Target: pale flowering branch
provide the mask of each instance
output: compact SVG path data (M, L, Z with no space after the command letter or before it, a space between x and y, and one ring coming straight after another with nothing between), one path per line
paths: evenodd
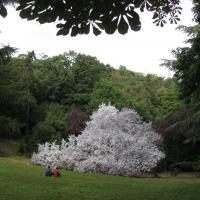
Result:
M114 106L102 104L97 111L92 114L89 121L88 121L85 129L82 134L76 137L71 135L67 143L64 139L59 146L55 142L51 144L47 143L39 145L38 152L33 154L32 159L32 163L42 165L58 166L66 169L75 170L83 172L95 172L114 175L135 176L139 175L144 172L148 172L155 168L160 160L166 156L159 148L162 144L162 140L161 136L153 131L150 124L142 122L140 117L134 110L128 109L124 109L121 111L117 110Z

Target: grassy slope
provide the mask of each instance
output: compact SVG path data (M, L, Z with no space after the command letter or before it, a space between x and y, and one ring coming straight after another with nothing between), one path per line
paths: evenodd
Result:
M14 140L9 140L0 138L0 157L10 157L15 156L19 154L18 152L18 148L20 143L20 141Z
M181 178L159 179L149 179L107 176L95 174L84 174L73 172L62 171L62 178L58 179L53 177L43 177L44 169L41 167L33 166L25 161L23 162L13 158L5 159L0 158L0 200L51 200L93 200L126 200L130 199L141 200L200 200L200 179L185 179Z

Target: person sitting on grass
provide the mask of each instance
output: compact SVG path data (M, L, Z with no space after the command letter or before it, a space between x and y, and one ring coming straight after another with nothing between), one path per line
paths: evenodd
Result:
M45 176L52 176L53 174L51 169L50 166L47 166L46 170L45 171Z
M53 176L56 177L60 177L61 179L61 175L58 169L58 167L56 167L53 171Z

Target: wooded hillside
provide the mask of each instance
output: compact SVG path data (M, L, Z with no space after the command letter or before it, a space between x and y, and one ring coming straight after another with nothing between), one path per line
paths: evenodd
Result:
M76 135L81 134L89 115L102 103L115 105L118 110L125 107L134 109L141 115L144 120L148 122L152 121L154 128L163 135L167 154L166 164L162 168L181 161L198 161L198 139L194 140L197 136L198 128L199 111L198 106L192 107L181 98L181 90L175 79L165 79L152 74L145 75L127 70L123 65L119 69L115 69L109 65L103 64L94 57L76 53L71 51L60 55L51 57L45 56L39 58L34 52L30 52L26 55L12 56L15 50L10 47L4 47L0 49L0 114L0 138L16 138L21 139L21 144L19 150L22 153L32 153L36 148L38 143L51 142L55 140L59 141L63 138L67 139L70 134ZM190 153L196 150L192 157ZM192 109L196 109L195 115Z

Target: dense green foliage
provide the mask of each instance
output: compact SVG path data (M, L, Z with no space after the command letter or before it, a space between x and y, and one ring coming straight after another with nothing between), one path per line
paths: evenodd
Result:
M189 40L192 44L191 43L191 47L179 48L175 51L174 52L175 57L176 56L177 60L173 62L172 63L170 67L175 71L175 75L174 75L181 90L182 94L182 98L183 98L189 102L196 102L200 100L200 86L199 88L200 82L200 63L199 59L200 51L200 29L199 25L195 25L197 26L191 28L181 27L183 30L194 31L193 34L196 35Z
M117 29L120 34L124 34L128 32L129 28L134 31L139 31L141 27L140 13L145 11L152 12L153 16L153 21L158 27L160 24L161 28L165 23L167 18L171 23L176 23L180 20L178 16L182 8L179 6L180 2L179 0L164 0L160 1L156 0L109 0L102 0L72 1L57 1L25 0L4 0L0 2L0 15L6 18L7 12L5 5L9 3L17 3L16 10L20 11L20 17L29 20L36 20L41 24L45 23L58 22L57 27L59 30L57 35L65 35L70 34L71 36L75 36L79 34L87 34L92 30L95 35L99 35L103 30L108 34L113 34Z
M164 148L167 155L165 162L161 165L162 169L172 169L171 164L189 162L190 166L194 162L194 168L199 169L195 166L199 163L200 128L199 101L199 82L197 82L195 87L187 85L188 76L192 78L190 84L193 84L195 77L198 77L198 70L192 72L190 66L184 81L181 75L183 70L188 70L187 63L184 66L184 57L188 61L188 56L182 57L182 52L173 63L174 70L177 70L173 79L166 79L149 74L145 75L127 70L123 65L118 70L99 62L96 58L72 52L65 53L61 55L50 57L45 56L36 59L34 52L16 57L11 57L15 49L8 47L4 47L0 49L0 94L2 98L0 100L0 138L18 138L22 141L19 150L22 153L30 153L36 149L38 143L57 140L58 142L63 138L67 139L70 134L79 135L84 128L89 115L103 103L110 103L120 109L126 107L135 109L142 117L147 122L152 121L158 132L162 134L164 139ZM188 87L192 92L186 93ZM192 57L190 63L194 62ZM188 52L193 51L188 48ZM194 65L198 69L198 65ZM198 53L195 49L194 52Z
M175 167L170 167L170 165L175 166L174 163L178 163L180 170L183 170L187 168L181 167L180 163L188 165L187 163L188 161L191 166L194 161L195 168L199 170L200 165L199 160L200 150L200 136L199 132L200 128L200 115L199 108L195 108L190 106L190 108L186 108L181 111L176 113L162 121L157 124L157 131L161 133L164 139L165 148L167 156L165 160L165 164L168 169L175 169ZM198 167L195 166L199 165Z
M181 161L183 162L178 162L171 165L170 166L170 170L173 171L177 171L175 172L182 171L188 172L195 171L200 171L200 161Z
M80 134L80 131L84 129L85 122L94 109L97 109L100 104L105 103L110 103L120 109L124 107L135 108L145 121L151 121L155 122L168 116L175 110L179 109L183 106L182 102L178 99L179 94L174 81L171 79L165 79L152 75L144 75L132 72L123 67L117 70L108 65L99 62L96 58L71 52L56 56L51 57L43 56L42 58L36 59L34 52L31 52L26 55L20 55L17 57L11 57L6 51L12 53L13 49L8 47L3 47L1 57L0 73L1 79L0 93L2 97L0 101L0 123L1 125L0 136L4 138L20 138L25 139L19 151L24 152L35 150L36 144L48 141L60 141L61 137L67 139L69 134Z
M175 71L174 78L180 91L180 98L184 101L185 107L180 111L175 113L166 119L160 122L157 127L158 131L163 135L166 147L167 155L166 162L168 167L171 163L171 168L178 168L181 170L200 170L200 59L199 61L200 53L200 31L199 20L200 12L199 14L200 1L195 1L194 13L195 11L195 19L198 24L194 26L190 27L180 26L179 29L187 33L189 37L188 42L192 45L189 47L176 48L173 52L175 56L176 60L171 61L167 62L169 68Z
M74 200L103 200L101 199L109 200L113 199L118 200L124 199L125 200L161 200L184 200L199 199L200 193L199 187L200 183L200 179L182 178L176 178L162 179L156 178L152 179L148 178L143 179L131 178L116 176L108 176L97 174L89 174L85 173L83 174L75 172L63 171L61 173L63 178L59 179L52 177L44 177L44 168L30 165L28 163L12 159L13 160L0 160L0 199L5 200L9 200L13 199L18 200L32 200L41 199L45 200L56 199L65 200L63 199Z
M168 67L175 72L173 79L166 79L152 75L145 75L129 71L123 66L118 70L99 62L96 58L72 52L65 53L61 55L50 57L44 56L38 59L33 51L17 57L12 56L16 49L8 46L0 49L0 138L20 139L21 143L18 149L21 153L31 153L36 147L38 143L57 140L58 142L63 138L67 139L69 134L79 135L84 128L89 115L102 103L110 103L120 109L124 107L134 108L146 122L152 121L154 126L163 137L166 158L161 165L161 169L187 171L200 171L200 44L200 4L198 0L193 0L194 19L198 24L192 27L179 26L179 29L185 31L190 37L188 41L192 46L179 48L173 51L176 60L167 62ZM168 0L164 1L145 0L131 1L104 1L85 1L80 6L80 2L74 1L67 2L63 1L56 2L46 1L31 1L5 0L0 2L0 15L4 17L8 14L5 5L12 3L18 3L17 8L20 12L21 17L31 20L35 19L41 23L53 22L57 19L62 20L57 26L59 35L68 35L87 34L92 30L95 35L99 35L103 30L110 35L116 31L122 34L128 33L129 28L135 31L140 30L141 24L139 16L135 8L139 8L142 13L145 9L153 13L153 19L155 24L162 26L166 23L165 18L170 14L169 20L176 23L179 19L177 15L180 11L179 1ZM5 148L5 144L0 141L0 156L7 156L1 147ZM67 9L67 17L62 11ZM96 6L98 2L98 10Z

